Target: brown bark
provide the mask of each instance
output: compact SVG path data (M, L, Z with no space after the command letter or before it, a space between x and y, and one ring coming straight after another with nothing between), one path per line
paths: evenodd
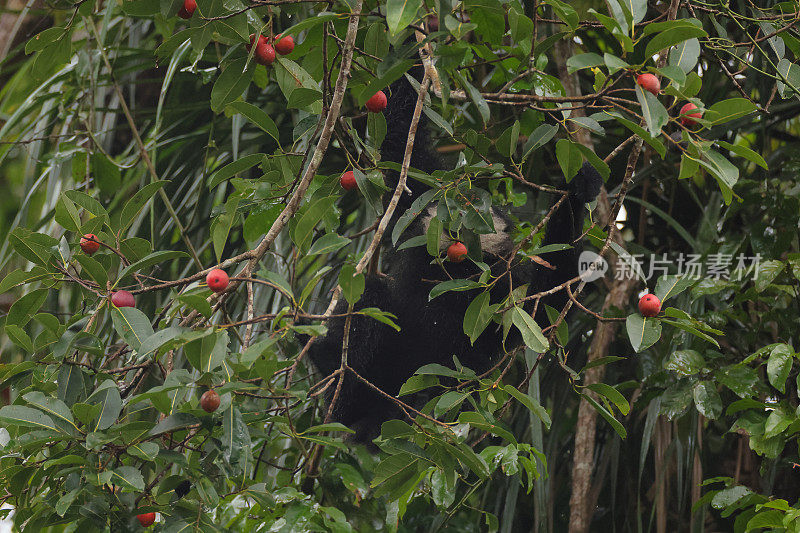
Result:
M588 531L596 500L591 490L595 448L596 426L596 411L588 402L581 400L579 407L575 438L573 461L569 529L570 533L583 533ZM581 93L577 77L568 73L565 60L572 55L572 41L558 41L555 46L556 61L560 79L568 96L579 96ZM588 361L591 362L607 355L609 347L615 336L618 322L598 322L588 353ZM613 282L611 289L604 302L600 315L606 315L609 310L615 307L621 308L626 306L636 283L632 278ZM598 199L598 215L600 220L607 220L612 211L606 190L603 188ZM602 382L605 367L600 366L588 370L584 377L584 385ZM575 134L577 141L593 150L593 144L588 131L581 128ZM641 142L636 142L628 162L630 167L635 167L641 147ZM584 115L583 109L573 110L574 115ZM622 245L621 238L617 232L615 239L617 244Z
M586 400L581 400L579 407L576 428L573 461L569 529L570 533L583 533L588 531L597 498L591 490L595 448L597 412ZM587 362L591 362L606 356L618 329L618 322L606 322L598 321L587 356ZM605 316L613 308L625 308L638 281L634 278L625 278L613 282L599 314ZM612 213L612 208L608 199L607 191L603 188L598 199L598 217L610 225L615 222L609 218ZM590 368L584 376L584 385L600 383L604 376L604 366ZM642 146L641 140L637 139L629 157L627 168L630 173L635 168ZM588 132L582 129L578 135L580 141L591 148ZM572 84L564 85L566 89L579 90L576 79ZM622 247L623 243L619 233L615 232L614 241ZM565 52L571 54L570 46Z

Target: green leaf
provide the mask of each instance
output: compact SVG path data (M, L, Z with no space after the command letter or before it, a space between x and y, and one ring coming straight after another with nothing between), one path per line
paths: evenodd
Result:
M614 112L609 113L609 115L613 117L631 131L640 137L658 153L663 159L666 153L666 148L662 142L656 137L655 137L639 125L627 119L618 113Z
M512 433L495 421L490 421L483 414L473 411L460 412L458 419L459 423L468 423L472 428L483 430L500 437L504 440L517 445L517 441Z
M583 161L581 151L575 143L567 139L560 139L556 144L556 155L560 168L568 183L576 176L582 165Z
M602 383L597 383L593 384L589 384L585 387L604 397L616 405L622 415L627 415L630 411L630 404L620 392L612 386Z
M569 4L560 0L546 0L547 4L551 5L556 15L567 24L572 32L576 29L579 23L579 14Z
M145 487L145 483L141 472L135 468L130 466L122 466L113 470L112 483L126 489L137 491L143 491Z
M783 393L785 392L785 385L792 367L794 351L785 343L780 343L773 348L767 362L767 376L771 385Z
M434 408L434 416L439 417L448 412L455 407L459 407L470 393L468 392L449 391L440 396Z
M398 394L400 397L433 387L439 385L439 379L435 376L427 374L414 374L402 385Z
M741 118L754 112L757 108L753 102L744 98L729 98L715 103L707 108L703 118L710 121L715 125L720 124Z
M666 300L677 295L694 284L696 280L692 279L691 277L674 275L663 275L657 282L654 293L663 304Z
M453 73L456 79L465 90L468 95L477 108L485 125L488 121L490 117L490 112L489 105L478 90L472 84L471 85L461 73L457 71Z
M78 432L78 428L75 424L72 414L68 406L60 400L54 397L46 396L41 391L32 391L23 396L24 400L33 406L38 408L48 414L62 432L69 433L73 433Z
M132 349L139 351L142 343L145 339L153 335L154 331L147 316L141 311L134 307L130 307L118 308L112 305L111 308L112 321L117 332Z
M80 398L85 394L85 386L84 374L80 367L74 365L62 364L59 370L58 377L58 398L63 401L66 405L71 406Z
M447 292L454 291L459 292L480 288L485 286L472 280L457 279L440 282L432 288L427 299L430 301L439 296Z
M650 58L662 50L681 43L690 39L702 37L706 37L707 33L700 27L690 24L670 28L665 30L658 34L648 42L645 53L645 58Z
M217 216L212 223L211 231L214 250L218 262L222 262L222 255L231 230L236 220L237 210L240 200L240 196L231 196L225 203L224 212Z
M205 336L199 339L195 339L184 346L184 352L191 365L202 372L212 372L220 366L226 358L228 354L228 332L223 330L212 335Z
M642 114L645 119L649 131L651 135L656 136L660 135L662 129L669 121L669 115L666 109L657 97L648 91L644 91L638 84L635 87L635 92L638 100L641 106Z
M64 195L76 204L79 205L94 216L107 220L109 217L107 212L100 202L96 199L81 191L73 190L64 191Z
M133 443L128 446L126 450L128 454L146 461L154 461L159 453L160 449L158 444L154 442L140 442L138 443Z
M263 163L267 154L256 153L245 156L214 171L209 178L208 183L208 188L212 189L221 183L254 166Z
M179 412L166 417L157 424L148 434L154 436L187 428L187 427L199 424L200 420L191 414Z
M374 476L370 484L373 488L385 483L391 486L396 486L416 474L420 459L407 453L400 453L402 454L391 455L382 460L375 468Z
M709 381L700 381L693 387L693 397L697 408L700 413L707 418L712 419L718 418L722 412L722 401L713 383Z
M155 332L143 340L139 349L140 356L146 356L160 348L167 343L190 330L178 326L174 326Z
M739 175L739 169L726 158L720 154L710 149L703 151L704 159L698 160L698 163L711 173L716 179L724 196L726 203L729 204L731 200L732 189L738 181Z
M775 530L775 529L787 531L785 519L787 516L784 512L777 510L761 510L751 518L748 520L745 531L750 531L758 529L768 529Z
M534 319L522 308L518 306L514 306L510 311L512 314L512 322L520 331L522 335L524 343L533 351L539 353L546 351L549 344L541 329Z
M477 296L469 305L466 310L463 321L463 332L468 335L472 344L473 344L490 322L495 310L500 304L489 305L490 296L488 290Z
M13 271L5 276L0 283L0 294L7 292L11 289L24 284L50 277L50 274L44 269L40 267L34 267L29 271L25 271L24 269L20 269Z
M431 108L427 106L423 107L423 111L429 119L433 122L440 128L446 132L451 136L453 135L453 128L451 124L447 121L438 113ZM370 114L370 118L373 114Z
M141 271L162 262L177 258L188 257L187 253L180 251L157 251L149 254L143 258L131 264L122 270L118 278L118 282L122 280L127 276L135 272Z
M287 106L290 109L303 109L321 101L322 99L322 92L318 89L302 87L298 87L292 91L288 99Z
M393 36L413 22L420 7L420 0L388 0L386 4L386 20L391 35Z
M577 54L567 59L566 65L570 74L582 69L600 66L605 64L604 58L597 54L593 53L584 53L582 54Z
M51 418L40 411L40 410L28 407L16 405L11 405L0 408L0 420L10 425L14 426L31 427L59 432L56 425Z
M701 51L699 40L694 38L684 41L674 46L669 53L669 64L678 67L685 73L693 71L697 63Z
M264 110L246 102L241 101L234 102L226 106L226 113L230 113L234 112L242 115L269 135L280 144L279 133L277 126L270 116Z
M316 255L326 253L333 253L350 244L352 242L349 238L333 233L329 233L317 239L312 245L308 252L308 255Z
M580 394L584 399L593 406L598 413L608 422L621 438L626 439L627 433L623 425L606 409L595 400L588 395L584 394Z
M296 24L281 32L282 35L299 35L304 30L309 29L321 24L339 19L340 19L340 14L334 13L321 12L314 16L309 17L300 21Z
M167 180L162 180L149 183L137 191L126 203L122 210L117 226L118 230L121 232L127 229L147 203L158 191L161 188L166 185Z
M373 307L369 307L360 309L359 313L374 319L398 331L402 330L395 322L397 318L396 316L390 313L382 311L380 309Z
M511 127L506 129L497 140L496 145L497 148L500 153L510 158L513 156L517 148L519 137L520 125L519 121L515 121Z
M62 194L56 204L54 218L61 226L70 231L77 232L81 226L81 222L77 207L75 205L68 197Z
M27 352L34 352L35 348L29 335L20 327L13 324L7 324L5 327L5 332L6 334L12 342Z
M83 254L77 254L73 257L81 266L84 274L88 274L91 278L94 281L101 287L105 288L107 286L108 276L106 269L98 261L93 258Z
M511 385L506 385L502 388L509 394L519 401L541 420L547 430L550 429L552 422L550 416L546 410L538 401L528 394L523 393Z
M56 513L61 517L64 517L69 508L83 489L82 487L78 487L68 492L59 498L60 499L56 502L55 509Z
M755 393L757 384L759 380L755 370L747 366L739 364L725 366L714 373L714 378L720 383L726 386L741 398L748 398Z
M338 281L346 300L353 306L360 298L365 289L365 276L361 273L356 273L354 265L348 263L343 266L339 275Z
M223 429L222 444L223 456L230 464L240 466L241 470L245 470L247 464L250 460L251 452L251 439L249 430L240 412L236 407L232 406L223 413Z
M548 143L555 135L558 131L558 126L546 124L542 124L535 129L531 134L525 144L522 151L523 153L522 159L523 161L527 159L533 151Z
M760 293L767 289L774 281L779 274L783 271L786 265L782 261L774 260L770 260L759 263L756 273L754 283L756 291Z
M626 327L629 338L634 350L638 353L648 348L660 339L662 327L660 321L654 318L647 318L637 314L632 314L627 317L626 323Z
M465 23L449 14L444 17L445 28L458 40L461 40L470 32L477 28L477 24L473 23Z
M334 196L328 196L316 199L304 205L295 216L296 222L293 227L292 236L295 243L301 250L306 250L310 248L315 227L332 208L338 197Z
M305 88L314 91L319 91L319 84L305 69L293 61L284 57L279 56L273 65L279 86L288 102L290 100L295 89L300 88ZM322 107L321 101L308 106L307 110L314 114L320 114Z
M37 313L46 300L49 291L45 289L40 289L29 292L15 301L8 312L5 323L15 325L21 328L27 324L35 313Z
M688 350L677 350L671 354L669 360L664 364L664 368L675 372L679 374L687 376L696 374L705 368L705 360L698 351L686 349Z
M717 142L721 147L725 148L738 155L760 166L766 170L768 169L768 165L762 156L756 152L746 147L739 144L734 145L722 140L718 140Z
M254 67L247 67L247 57L232 59L224 68L222 72L215 82L212 88L210 101L211 109L216 113L220 113L226 106L239 98L250 83L253 76Z
M94 405L101 405L101 410L91 431L101 431L110 428L116 421L122 409L122 401L119 390L114 380L108 379L101 384L97 389L86 401L87 404Z

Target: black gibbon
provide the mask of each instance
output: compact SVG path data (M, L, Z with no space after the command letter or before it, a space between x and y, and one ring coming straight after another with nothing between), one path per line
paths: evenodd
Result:
M424 245L398 249L384 238L383 274L367 275L365 291L354 310L375 307L395 315L400 331L366 316L355 314L351 320L348 347L348 365L361 376L390 395L396 396L402 385L423 365L436 363L453 368L455 355L461 364L477 372L487 371L504 352L522 344L521 336L512 332L504 342L502 326L492 322L472 344L462 328L466 307L481 293L480 289L444 293L429 302L429 293L437 283L451 279L476 279L482 270L470 259L458 262L435 261ZM483 262L491 266L492 276L499 277L490 292L490 303L498 303L509 295L509 272L514 289L528 284L527 294L534 294L554 287L578 275L579 244L573 243L582 233L587 202L596 198L603 180L592 166L585 164L577 176L564 186L571 193L548 221L542 245L561 243L570 244L570 248L543 254L548 266L542 266L522 256L522 261L515 258L509 271L506 260L515 247L509 234L511 220L501 209L491 208L495 234L480 235ZM352 374L346 373L331 418L355 430L355 441L368 442L377 436L384 421L405 416L395 403L371 389ZM402 163L410 124L418 93L407 78L403 77L391 85L386 111L387 133L381 147L381 160ZM329 320L327 334L312 344L308 355L323 377L340 368L345 319L340 317ZM442 168L425 128L426 117L422 114L411 157L411 167L430 174ZM404 230L398 244L416 235L425 235L437 207L433 202ZM403 192L396 213L403 214L429 187L409 178L410 192ZM561 310L568 299L563 290L543 299L542 303ZM544 308L540 303L535 319L542 328L549 325ZM386 180L393 191L399 176L398 171L387 171ZM333 313L347 313L347 301L341 300ZM410 400L405 396L402 400L419 408L422 396ZM335 383L326 389L328 404L336 387ZM442 235L442 251L453 241ZM417 65L411 72L419 79L423 70ZM529 301L525 309L532 313L533 307Z

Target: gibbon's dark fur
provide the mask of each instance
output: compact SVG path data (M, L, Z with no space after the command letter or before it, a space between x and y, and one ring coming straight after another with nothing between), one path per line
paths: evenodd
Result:
M398 251L388 246L383 251L384 275L367 275L365 291L354 309L375 307L395 315L400 332L369 317L354 315L351 321L348 348L348 364L359 374L390 395L396 396L402 384L424 365L434 363L452 367L454 354L463 365L477 372L487 371L503 352L502 327L492 322L472 346L462 326L466 308L480 291L448 292L428 302L428 295L435 283L449 279L467 278L480 272L472 261L434 263L423 245ZM347 374L333 410L333 420L344 424L356 431L355 440L367 443L379 434L382 421L405 417L398 406L371 389L351 374ZM572 242L582 233L586 202L594 200L603 181L593 167L587 164L567 186L572 193L549 220L542 245ZM387 134L381 148L382 160L402 163L417 93L404 76L391 85L386 111ZM569 249L546 254L543 258L555 268L549 269L529 260L512 266L511 272L514 288L529 284L528 295L547 290L577 275L580 247L576 245ZM327 334L313 343L308 354L322 376L328 376L341 365L344 318L329 320ZM492 208L497 234L481 237L484 261L493 266L493 275L499 275L505 270L505 261L497 261L512 251L514 245L506 231L511 221L500 209ZM431 148L423 114L417 131L410 166L429 173L441 168L441 163ZM419 182L408 180L412 193L403 192L396 213L401 215L427 187ZM424 233L432 214L423 212L405 231L399 242ZM491 291L491 303L497 303L508 294L508 278L506 274ZM542 301L560 311L568 299L563 290ZM507 350L523 341L513 327L505 344ZM385 179L393 191L398 179L398 171L388 171ZM543 304L534 319L543 327L548 324ZM335 310L336 314L347 313L347 301L341 300ZM418 408L423 396L402 399ZM421 69L418 65L411 73L421 79ZM328 388L327 402L332 399L334 384Z

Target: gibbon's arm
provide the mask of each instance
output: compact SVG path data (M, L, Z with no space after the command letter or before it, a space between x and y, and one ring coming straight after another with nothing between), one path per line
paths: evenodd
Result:
M387 128L386 135L380 149L382 160L401 164L404 157L412 116L419 94L404 75L390 85L389 90L387 107L384 112ZM413 168L429 173L442 168L442 163L433 148L427 126L428 121L427 116L423 113L420 118L414 142L410 165ZM408 205L428 187L410 179L409 184L412 194L405 193L401 198L402 202ZM387 184L391 189L396 186L399 173L394 170L387 173ZM418 81L422 79L424 71L421 66L416 65L409 70L409 74Z
M582 247L580 243L573 242L582 234L586 210L585 204L593 200L599 192L603 182L602 178L595 168L586 162L565 189L571 191L567 199L553 214L548 222L542 246L553 244L569 244L571 248L546 254L542 257L554 268L552 269L537 265L536 271L531 277L530 294L550 289L579 275L578 264ZM561 291L543 300L549 305L560 310L568 299L566 291Z

